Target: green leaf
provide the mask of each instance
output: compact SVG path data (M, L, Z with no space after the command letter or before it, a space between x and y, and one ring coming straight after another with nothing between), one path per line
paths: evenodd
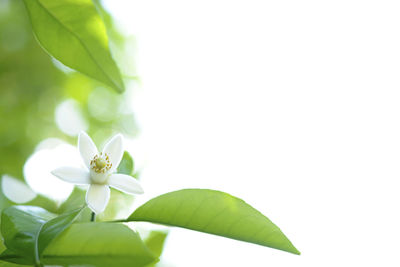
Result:
M47 247L42 256L42 263L49 265L86 265L102 267L106 267L110 266L117 267L122 267L129 266L134 267L145 266L157 260L153 253L148 249L140 238L138 234L125 225L120 223L78 223L73 225L61 234ZM5 254L4 260L21 264L29 264L20 256L9 250Z
M110 193L110 199L105 210L101 213L96 216L96 221L109 221L121 219L126 219L133 210L132 205L134 201L134 196L127 194L115 189L111 188ZM133 176L132 179L136 179Z
M77 186L75 186L72 192L66 201L64 201L57 211L60 215L61 214L75 210L77 206L78 207L84 205L86 202L85 198L86 194L86 190L81 189ZM90 209L84 209L75 220L75 222L87 222L89 221L91 217L91 213L92 213Z
M48 53L67 66L85 74L115 89L119 92L124 92L124 85L118 68L111 55L108 44L108 38L105 26L94 5L91 0L23 0L28 11L33 30L39 42Z
M20 267L25 265L21 265L13 263L2 261L0 261L0 267Z
M0 256L0 260L5 261L16 264L27 265L33 265L32 261L29 259L22 257L24 256L19 255L15 252L9 249L4 250Z
M120 173L128 175L132 175L134 170L134 163L133 159L130 154L126 151L125 151L122 159L117 169L117 172Z
M45 209L51 212L54 212L54 214L57 210L57 203L53 200L42 195L38 194L36 198L35 198L29 202L25 203L23 203L23 205L32 206L37 206Z
M261 245L297 254L301 254L300 253L278 227L274 224L265 216L242 200L223 192L204 189L186 189L178 191L172 192L157 197L149 201L137 209L128 219L128 221L144 221L179 227L217 235Z
M145 243L148 248L159 258L161 256L164 246L165 240L168 234L167 232L161 231L151 231L149 235L145 240ZM156 266L156 262L148 265L145 267L152 267Z
M19 255L24 255L24 258L28 259L32 264L40 260L39 259L35 245L40 231L43 225L49 220L53 219L55 215L41 208L32 206L12 206L2 211L1 226L1 232L3 236L6 247Z
M61 215L50 220L44 224L39 233L38 239L35 245L40 257L43 253L43 252L50 243L55 238L71 225L76 219L82 211L86 206L81 207L75 210Z
M119 267L132 266L130 267L144 266L152 262L157 259L141 240L138 234L125 225L120 223L104 223L84 223L74 224L51 243L44 252L43 257L43 263L50 265L92 265L102 267L109 267L107 266Z
M23 265L21 265L17 264L4 261L1 261L0 259L0 267L18 267ZM0 252L4 252L5 248L6 249L4 245L1 241L1 237L0 239Z
M19 267L23 266L25 267L25 265L18 264L4 261L0 261L0 267Z
M25 261L12 261L19 263L34 263L38 265L40 262L40 257L44 250L50 243L55 238L71 224L79 214L83 208L67 213L57 217L53 214L41 208L32 206L13 206L6 209L2 212L1 231L3 235L5 244L8 249L0 257L0 259L8 259L13 258L18 259L10 253L10 251L17 255L23 257Z

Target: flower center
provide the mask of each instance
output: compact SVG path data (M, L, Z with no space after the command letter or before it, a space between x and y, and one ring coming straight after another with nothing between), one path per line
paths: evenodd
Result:
M91 160L90 165L91 169L95 171L97 173L104 173L111 169L112 165L112 164L109 159L109 156L105 153L104 152L104 156L102 152L98 155L95 155L93 159Z

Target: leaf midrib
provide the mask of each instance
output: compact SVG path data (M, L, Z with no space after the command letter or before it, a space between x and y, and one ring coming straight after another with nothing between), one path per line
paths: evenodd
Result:
M34 252L34 256L35 262L37 266L40 266L40 261L38 241L39 240L39 236L43 228L43 226L47 223L45 222L41 224L38 231L35 235Z
M76 38L86 51L89 55L92 60L95 64L107 78L112 84L122 92L121 88L117 85L114 81L105 71L98 63L95 58L85 44L80 38L79 35L76 34L72 31L65 25L52 13L46 8L45 7L39 0L35 0L41 7L47 13L58 23L64 28L72 35ZM96 79L98 78L96 78L92 76L92 78Z
M41 261L40 260L39 245L39 239L40 233L41 233L44 226L49 222L56 218L58 217L56 217L47 221L44 221L39 228L39 229L36 235L35 234L34 252L35 261L37 265L40 265ZM81 212L85 207L84 205L83 207L79 209L79 211L71 222L75 220L75 219ZM59 235L60 233L57 234L57 235L53 237L53 239ZM59 215L62 216L64 215Z

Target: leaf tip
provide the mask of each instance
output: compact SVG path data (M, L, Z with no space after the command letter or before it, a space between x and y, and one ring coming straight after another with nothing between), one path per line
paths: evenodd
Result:
M301 255L301 252L295 248L294 249L294 254L297 255Z

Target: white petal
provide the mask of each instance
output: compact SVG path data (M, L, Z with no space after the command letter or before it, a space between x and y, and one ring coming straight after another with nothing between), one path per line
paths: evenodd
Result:
M122 174L112 174L109 178L108 182L110 186L128 194L141 194L144 192L141 186L138 181L134 178L128 175Z
M14 202L19 204L28 202L32 200L36 197L36 193L24 183L21 181L15 178L8 175L3 175L1 181L1 187L4 195L10 200Z
M88 171L84 169L71 167L60 167L50 172L54 175L62 180L70 183L79 184L89 184L90 182L90 176L89 171Z
M97 214L103 212L105 209L108 203L110 196L110 189L108 185L103 185L91 184L87 192L86 197L86 201L90 209Z
M112 163L112 167L110 171L111 172L115 170L118 166L122 158L124 152L123 147L123 138L121 134L117 134L119 135L114 136L105 146L103 150L103 155L104 153L108 155L111 163Z
M90 168L90 162L97 153L98 155L98 151L95 145L92 140L85 132L81 132L79 135L78 140L78 148L85 165L89 170Z

